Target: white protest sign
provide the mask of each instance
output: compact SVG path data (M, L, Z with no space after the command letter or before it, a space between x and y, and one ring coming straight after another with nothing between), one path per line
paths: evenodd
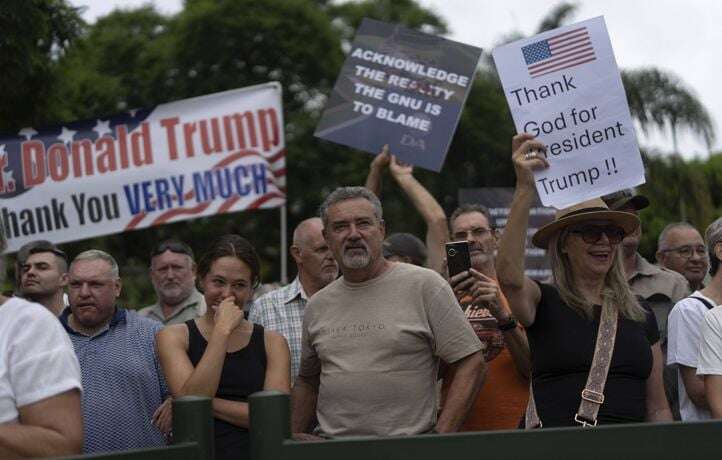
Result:
M645 183L644 169L624 90L603 17L599 17L550 31L494 49L493 56L517 130L533 134L547 146L547 158L551 167L535 174L537 190L543 205L562 208L593 198Z

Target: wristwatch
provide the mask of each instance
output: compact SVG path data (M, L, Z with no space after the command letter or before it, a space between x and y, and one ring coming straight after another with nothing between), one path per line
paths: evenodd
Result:
M517 327L517 323L516 319L512 316L509 316L508 320L507 321L503 323L499 322L498 327L499 330L503 332L509 331L514 329Z

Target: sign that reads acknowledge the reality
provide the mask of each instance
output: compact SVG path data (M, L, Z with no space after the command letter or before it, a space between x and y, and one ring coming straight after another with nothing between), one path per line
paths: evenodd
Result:
M384 144L389 144L389 150L403 161L438 172L442 168L447 151L473 80L473 76L481 54L481 49L403 27L365 18L358 31L315 133L317 137L376 154L380 153Z
M31 240L45 239L60 243L217 214L251 209L276 207L285 203L285 153L280 84L270 83L262 85L163 104L151 109L132 110L115 116L76 122L45 129L24 128L17 135L0 137L0 213L11 252Z
M543 205L560 208L644 183L644 169L624 90L603 17L598 17L496 48L493 55L517 131L531 133L547 146L547 157L551 168L535 173L536 186Z

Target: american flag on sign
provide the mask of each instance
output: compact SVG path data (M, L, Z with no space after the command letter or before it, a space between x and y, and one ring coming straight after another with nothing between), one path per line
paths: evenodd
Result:
M595 60L596 58L589 34L586 27L582 27L562 33L541 41L535 42L521 48L530 76L534 78L561 70L581 65Z

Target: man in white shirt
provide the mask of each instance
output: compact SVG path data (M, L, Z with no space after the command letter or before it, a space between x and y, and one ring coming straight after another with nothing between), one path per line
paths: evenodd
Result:
M722 251L722 218L718 218L705 231L705 239L708 253L711 279L709 284L703 289L695 291L692 295L681 300L677 303L670 314L668 322L668 364L678 366L679 372L678 380L679 386L680 414L683 421L691 421L706 420L710 418L709 404L705 396L704 380L697 374L700 339L700 331L705 314L715 306L722 303L722 270L719 270Z
M69 339L57 319L43 306L15 297L8 299L0 295L0 458L64 456L82 453L83 431L80 397L81 379L79 364ZM0 254L6 246L0 221ZM4 273L4 265L0 256L0 274Z
M717 307L705 313L703 324L701 330L701 337L697 371L697 375L704 379L705 394L712 417L717 419L722 418L722 307Z

